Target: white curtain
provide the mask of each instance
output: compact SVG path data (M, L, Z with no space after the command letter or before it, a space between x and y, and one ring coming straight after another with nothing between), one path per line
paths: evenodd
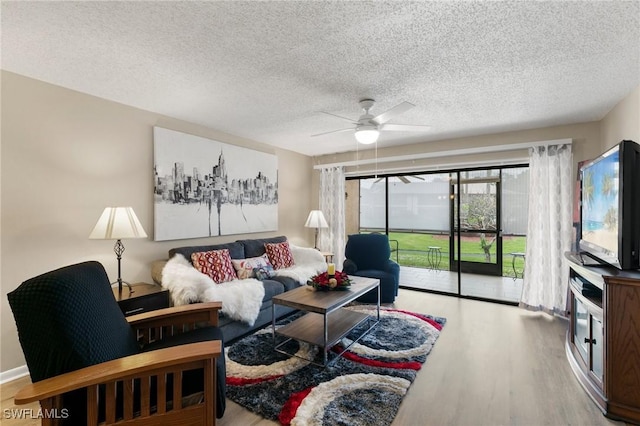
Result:
M574 187L572 176L572 156L570 144L530 147L529 154L530 159L529 168L530 177L529 192L527 241L523 289L520 306L532 310L538 310L553 314L566 315L566 306L569 268L563 253L571 249L572 239L572 191Z
M328 223L328 228L320 228L318 246L322 251L329 251L333 253L333 261L336 265L337 270L341 270L341 266L344 260L345 238L345 176L343 167L335 167L321 169L320 182L319 207L323 213Z

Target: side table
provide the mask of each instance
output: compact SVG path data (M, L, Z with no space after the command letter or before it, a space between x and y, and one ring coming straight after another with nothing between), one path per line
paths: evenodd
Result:
M140 283L132 284L132 293L127 287L123 287L122 293L119 293L117 287L113 288L113 292L114 296L125 316L142 313L145 312L170 307L170 296L169 291L158 285L145 283Z
M442 256L441 247L437 246L428 246L427 256L428 268L434 270L439 270L440 262L441 264Z
M526 259L526 254L521 252L514 252L509 254L512 256L512 267L514 274L514 280L518 278L523 278L524 276L524 263ZM516 266L516 258L521 258L523 262L522 272L517 271Z

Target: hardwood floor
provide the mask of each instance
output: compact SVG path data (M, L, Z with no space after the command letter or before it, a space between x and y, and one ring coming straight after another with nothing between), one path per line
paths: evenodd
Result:
M624 425L605 418L580 386L570 369L565 353L564 344L567 321L544 314L529 312L515 307L431 294L402 289L394 307L448 318L447 323L426 362L406 395L394 422L393 426L432 425L444 426L449 425L477 426L488 425ZM263 426L278 424L264 419L229 401L227 411L217 424L222 426L249 425ZM29 380L25 378L0 386L1 409L14 407L12 398L18 388ZM5 424L13 426L31 425L39 422L11 420Z

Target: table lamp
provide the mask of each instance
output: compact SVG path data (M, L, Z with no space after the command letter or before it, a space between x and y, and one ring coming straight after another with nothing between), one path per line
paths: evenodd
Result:
M312 210L309 215L305 224L305 227L315 228L315 239L314 248L318 249L317 244L319 228L328 228L328 223L327 223L321 210Z
M118 267L118 279L111 284L118 283L118 291L122 294L122 283L126 284L130 291L133 292L129 283L121 279L121 263L122 255L125 249L121 240L131 238L146 238L147 236L135 213L131 207L106 207L88 238L93 239L113 239L117 240L114 246L114 251L117 255Z

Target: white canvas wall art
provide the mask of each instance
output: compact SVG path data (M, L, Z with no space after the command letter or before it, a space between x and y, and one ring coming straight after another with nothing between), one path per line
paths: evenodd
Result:
M271 231L278 230L278 186L277 159L275 155L154 126L154 239L158 241Z

